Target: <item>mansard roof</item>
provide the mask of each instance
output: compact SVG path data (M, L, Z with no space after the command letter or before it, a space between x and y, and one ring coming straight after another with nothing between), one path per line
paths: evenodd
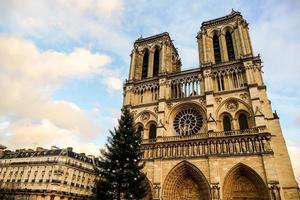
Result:
M30 149L26 150L25 149L13 151L5 151L5 155L1 158L0 159L8 159L17 158L36 157L40 157L59 156L65 156L76 159L77 160L91 164L93 164L93 160L91 157L87 156L83 153L79 153L73 152L70 148L64 149L54 148L52 149L46 149L34 150Z

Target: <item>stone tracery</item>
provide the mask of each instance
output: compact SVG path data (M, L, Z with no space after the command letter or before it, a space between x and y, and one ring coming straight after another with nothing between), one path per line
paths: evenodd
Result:
M177 134L182 135L192 135L198 133L198 131L202 128L203 124L203 117L199 111L193 108L185 108L178 112L175 117L173 122L174 128Z

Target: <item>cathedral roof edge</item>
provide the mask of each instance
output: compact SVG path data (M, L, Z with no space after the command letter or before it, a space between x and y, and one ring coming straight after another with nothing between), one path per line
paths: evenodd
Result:
M202 27L216 23L224 21L230 19L234 18L236 16L240 16L242 17L241 13L232 9L231 13L222 17L221 17L214 19L206 21L203 21L201 25L201 27Z
M154 35L144 38L142 36L135 41L135 43L138 43L147 41L155 39L161 37L166 36L171 40L170 36L168 32L164 32L162 33L161 33Z

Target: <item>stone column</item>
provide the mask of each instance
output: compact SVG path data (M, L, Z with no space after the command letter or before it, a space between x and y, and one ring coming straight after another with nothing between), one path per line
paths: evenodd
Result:
M280 188L278 183L271 183L269 184L269 188L271 199L272 200L281 200L280 193Z
M160 74L161 73L165 72L166 66L166 57L165 59L166 55L166 42L163 42L162 45L161 60L161 66L159 70Z
M154 183L153 186L153 200L160 200L161 199L160 196L161 196L160 192L161 186L160 188L160 183Z
M206 63L207 62L207 58L206 45L206 35L202 35L202 44L203 58L203 63Z
M149 49L149 53L148 68L148 72L147 77L150 78L148 77L153 77L153 70L154 56L154 52L152 48L150 51Z
M136 54L135 49L133 49L131 54L130 55L131 59L130 68L129 76L129 80L133 80L134 79L135 71L136 68L135 65Z
M220 188L219 183L212 183L211 186L211 192L212 200L220 200Z
M220 47L222 59L223 62L227 62L229 60L227 50L227 48L225 36L222 32L222 35L221 33L219 39L220 43Z
M242 50L241 54L242 52L242 55L245 55L246 53L245 44L244 43L244 39L241 26L243 25L241 23L243 22L239 22L238 25L238 29L240 42L241 44Z

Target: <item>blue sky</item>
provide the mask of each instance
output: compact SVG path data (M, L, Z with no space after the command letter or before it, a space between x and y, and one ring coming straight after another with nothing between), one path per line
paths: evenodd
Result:
M181 1L167 0L163 1L87 0L38 0L8 1L0 0L0 89L1 93L0 104L0 143L11 149L56 145L61 147L74 146L76 151L97 154L99 149L105 142L108 135L108 130L113 128L119 115L122 102L122 82L126 79L129 68L129 56L134 40L141 36L145 37L167 31L170 35L179 51L183 64L183 69L198 67L197 45L195 37L203 21L208 20L229 14L232 8L240 12L249 23L249 29L255 55L260 53L264 62L264 77L267 85L269 98L280 117L282 127L298 179L300 179L300 162L297 157L300 153L300 62L298 61L300 49L300 2L295 0L279 1L240 1L236 0L226 1Z

